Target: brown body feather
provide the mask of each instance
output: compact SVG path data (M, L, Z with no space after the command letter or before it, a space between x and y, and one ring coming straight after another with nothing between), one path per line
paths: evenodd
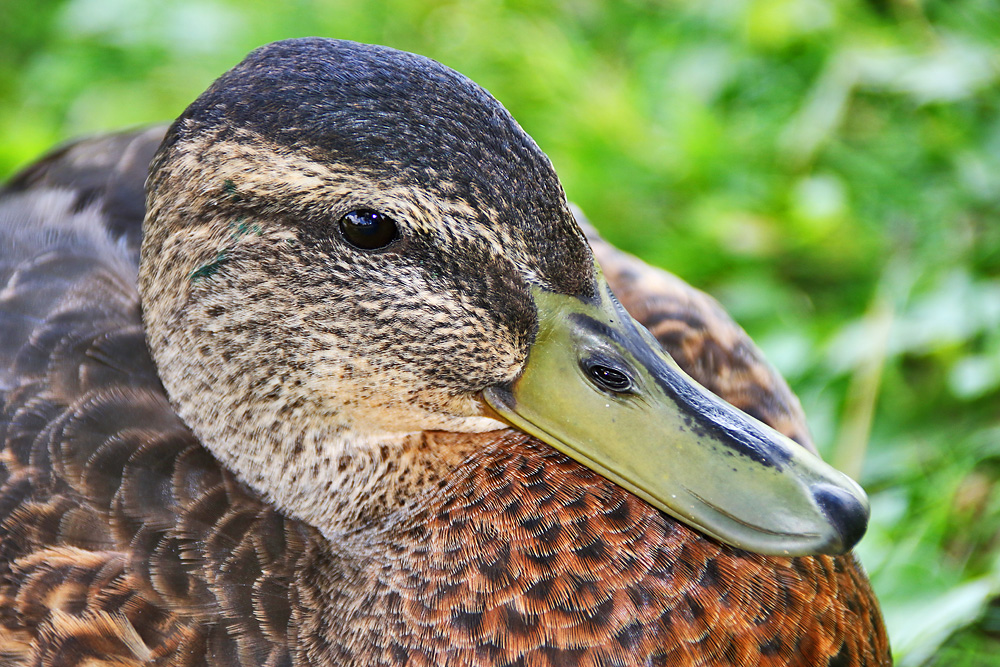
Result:
M417 495L388 523L360 529L335 542L273 508L216 462L172 411L145 347L135 284L145 170L160 135L155 131L89 140L62 150L16 177L0 198L0 446L0 664L14 667L329 665L787 665L845 667L891 663L878 605L854 556L782 558L750 554L706 539L545 445L513 430L469 435L428 432L404 443L415 458L433 450L434 465L415 466ZM724 398L810 447L798 403L740 329L705 294L592 238L594 248L619 298L693 377Z

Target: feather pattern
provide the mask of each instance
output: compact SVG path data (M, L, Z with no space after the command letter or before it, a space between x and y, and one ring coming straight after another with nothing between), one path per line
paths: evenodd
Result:
M160 128L86 140L61 149L16 177L0 194L0 663L14 667L385 665L757 665L850 666L891 664L877 601L854 556L783 558L750 554L705 538L551 448L520 432L455 433L428 431L405 439L398 448L377 452L385 466L404 468L389 521L362 521L335 540L278 510L219 463L176 415L160 383L144 339L136 282L146 169L164 130ZM798 402L745 335L710 298L671 276L609 246L590 231L590 241L617 296L689 374L719 395L811 448Z

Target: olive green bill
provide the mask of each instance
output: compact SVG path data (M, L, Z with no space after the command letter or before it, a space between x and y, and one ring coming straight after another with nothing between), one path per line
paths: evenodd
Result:
M683 372L642 325L635 321L616 300L600 275L598 297L591 302L534 288L540 327L522 374L510 384L485 390L485 401L511 424L538 438L700 532L736 547L770 555L840 554L850 550L865 533L870 509L864 491L853 481L787 437L714 396Z

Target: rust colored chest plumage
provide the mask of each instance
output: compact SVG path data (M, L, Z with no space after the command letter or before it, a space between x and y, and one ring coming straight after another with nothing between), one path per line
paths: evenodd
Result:
M698 535L578 464L522 435L511 433L493 442L436 504L413 516L412 526L372 541L370 554L357 557L359 587L342 578L311 590L317 597L302 601L316 612L331 601L343 609L343 634L338 642L308 641L317 657L356 664L465 665L882 665L887 659L887 642L872 592L854 557L768 558L723 546ZM319 551L304 572L314 572L316 581L327 581L320 573L338 554ZM381 581L380 588L368 588L370 581Z

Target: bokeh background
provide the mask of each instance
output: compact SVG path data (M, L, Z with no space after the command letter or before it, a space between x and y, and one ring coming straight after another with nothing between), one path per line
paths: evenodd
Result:
M475 79L498 97L552 158L570 196L612 242L714 294L756 339L801 396L823 455L861 479L871 494L874 517L859 551L881 598L899 665L1000 665L1000 276L1000 0L474 0L431 2L392 0L0 0L0 179L57 143L82 135L170 119L251 48L279 38L319 35L381 43L431 56Z

